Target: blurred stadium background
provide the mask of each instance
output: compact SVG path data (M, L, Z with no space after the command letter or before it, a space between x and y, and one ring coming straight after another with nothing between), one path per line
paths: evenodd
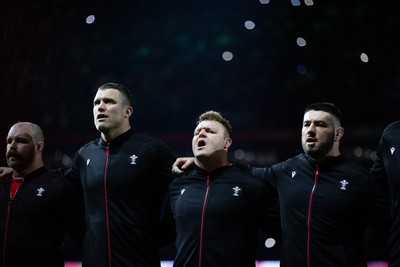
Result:
M132 121L134 129L157 137L169 144L179 156L191 155L191 137L198 114L211 109L219 111L232 122L234 142L230 157L234 160L262 166L269 165L301 152L300 129L304 106L315 101L331 101L338 105L344 113L346 131L342 147L343 153L368 168L372 163L379 136L385 125L400 118L399 11L400 4L394 0L369 1L363 0L344 1L294 0L186 0L118 0L114 1L94 0L77 1L57 0L7 0L2 2L1 15L1 75L0 112L2 120L0 134L5 139L9 126L18 121L32 121L42 126L46 137L46 161L49 167L69 166L75 152L81 145L98 136L92 121L92 100L98 86L109 81L122 83L132 90L134 98L134 115ZM367 254L371 262L385 258L384 244L386 237L372 229L368 232L366 244ZM261 238L259 255L261 259L277 259L277 249L266 249ZM67 257L72 260L79 259L79 254L72 245L67 244ZM167 260L172 256L167 248L162 256ZM4 152L0 161L5 165Z

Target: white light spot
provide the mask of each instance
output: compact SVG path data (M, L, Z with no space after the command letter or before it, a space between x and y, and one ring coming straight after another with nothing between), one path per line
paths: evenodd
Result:
M275 239L271 238L267 238L265 241L265 246L266 248L270 248L274 247L276 243Z
M362 61L366 63L369 61L369 58L367 54L363 53L360 55L361 62Z
M354 150L354 155L359 158L361 157L363 153L363 149L360 147L356 147Z
M246 29L250 30L255 28L255 23L253 21L247 20L249 21L245 21L244 26L245 24Z
M258 1L262 4L268 4L269 2L269 0L260 0Z
M95 20L95 16L93 15L89 15L86 19L86 24L92 24Z
M314 3L312 0L305 0L304 2L307 6L311 6L315 4Z
M301 47L307 46L306 45L306 40L304 38L300 37L299 36L296 40L297 45Z
M291 4L294 6L300 6L301 4L299 0L291 0Z
M68 155L64 154L62 157L62 160L61 161L64 166L69 166L71 163L72 162L70 157Z
M235 149L234 155L235 159L239 160L243 160L245 157L245 152L241 149L237 149L236 151Z
M370 159L373 161L375 161L377 157L377 152L375 151L371 151L370 155Z
M222 58L226 61L231 61L233 58L233 53L229 52L230 51L225 51L224 53L223 51Z

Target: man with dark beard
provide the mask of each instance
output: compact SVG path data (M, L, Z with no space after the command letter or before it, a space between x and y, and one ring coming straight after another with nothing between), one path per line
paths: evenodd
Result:
M7 163L12 170L12 174L5 174L0 183L0 267L35 267L39 266L56 267L64 267L64 260L62 246L69 232L80 245L83 241L85 226L83 200L82 195L70 181L45 168L42 157L44 145L44 139L42 131L38 125L27 122L19 122L12 126L8 133L6 140L6 155Z
M387 199L381 188L374 177L362 166L345 158L341 153L339 147L340 141L344 134L341 111L331 103L322 102L312 104L306 107L303 119L302 134L302 145L304 153L269 167L261 168L252 168L252 174L273 185L278 192L279 196L283 242L281 257L281 267L367 267L367 262L364 253L364 235L371 218L375 223L386 231L389 226L389 212ZM174 164L183 168L191 163L185 159L178 159Z
M317 267L340 267L347 266L357 267L368 266L364 253L363 240L366 229L372 217L377 225L387 231L389 223L388 203L382 190L375 179L360 165L345 158L341 153L339 147L340 141L344 134L341 111L331 103L315 103L306 107L303 119L302 134L302 145L304 153L267 168L254 168L251 173L271 183L278 191L280 200L280 206L283 236L283 248L281 256L281 266L290 267L298 266Z

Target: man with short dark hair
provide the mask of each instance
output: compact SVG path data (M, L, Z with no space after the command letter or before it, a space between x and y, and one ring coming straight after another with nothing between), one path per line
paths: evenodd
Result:
M163 233L160 229L160 211L169 184L172 180L171 166L175 159L175 155L167 145L160 141L149 136L134 131L130 125L130 118L133 112L132 101L129 90L125 86L114 83L107 83L99 87L93 101L93 109L94 123L100 134L99 138L88 143L79 149L73 167L67 174L70 178L81 183L83 188L88 231L85 239L82 257L82 266L87 267L120 267L135 266L156 267L160 266L159 250Z
M344 267L366 267L367 263L364 251L364 235L368 224L371 220L386 232L389 226L389 215L387 197L375 178L362 166L345 158L341 153L339 147L340 141L344 134L341 112L333 103L321 102L308 105L304 111L301 141L303 149L303 153L284 161L265 168L252 168L252 174L271 184L278 191L283 235L281 262L281 267ZM188 161L183 165L187 158L176 160L175 165L185 167L194 161Z
M292 158L268 168L253 169L253 175L260 177L274 186L279 192L283 237L284 242L281 257L281 267L296 267L300 266L315 267L341 267L345 266L358 267L366 267L367 263L364 251L364 236L368 223L372 221L387 231L388 224L388 204L385 194L373 176L362 166L345 158L341 153L339 147L340 141L344 134L341 112L334 104L324 102L312 104L306 107L304 112L301 141L304 152Z

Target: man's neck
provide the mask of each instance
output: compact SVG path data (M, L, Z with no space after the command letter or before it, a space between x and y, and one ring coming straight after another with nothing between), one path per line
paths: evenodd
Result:
M125 127L117 130L112 130L108 132L104 133L103 131L101 134L101 138L108 144L109 144L115 139L119 136L131 129L130 125L129 127Z
M44 166L43 162L42 164L37 164L32 165L29 167L21 170L17 170L13 169L13 176L16 177L24 177L28 175L38 169Z
M230 164L229 162L226 158L224 159L218 160L207 158L208 159L203 159L195 158L195 164L199 167L210 173L216 169L217 169L221 167L227 166Z

